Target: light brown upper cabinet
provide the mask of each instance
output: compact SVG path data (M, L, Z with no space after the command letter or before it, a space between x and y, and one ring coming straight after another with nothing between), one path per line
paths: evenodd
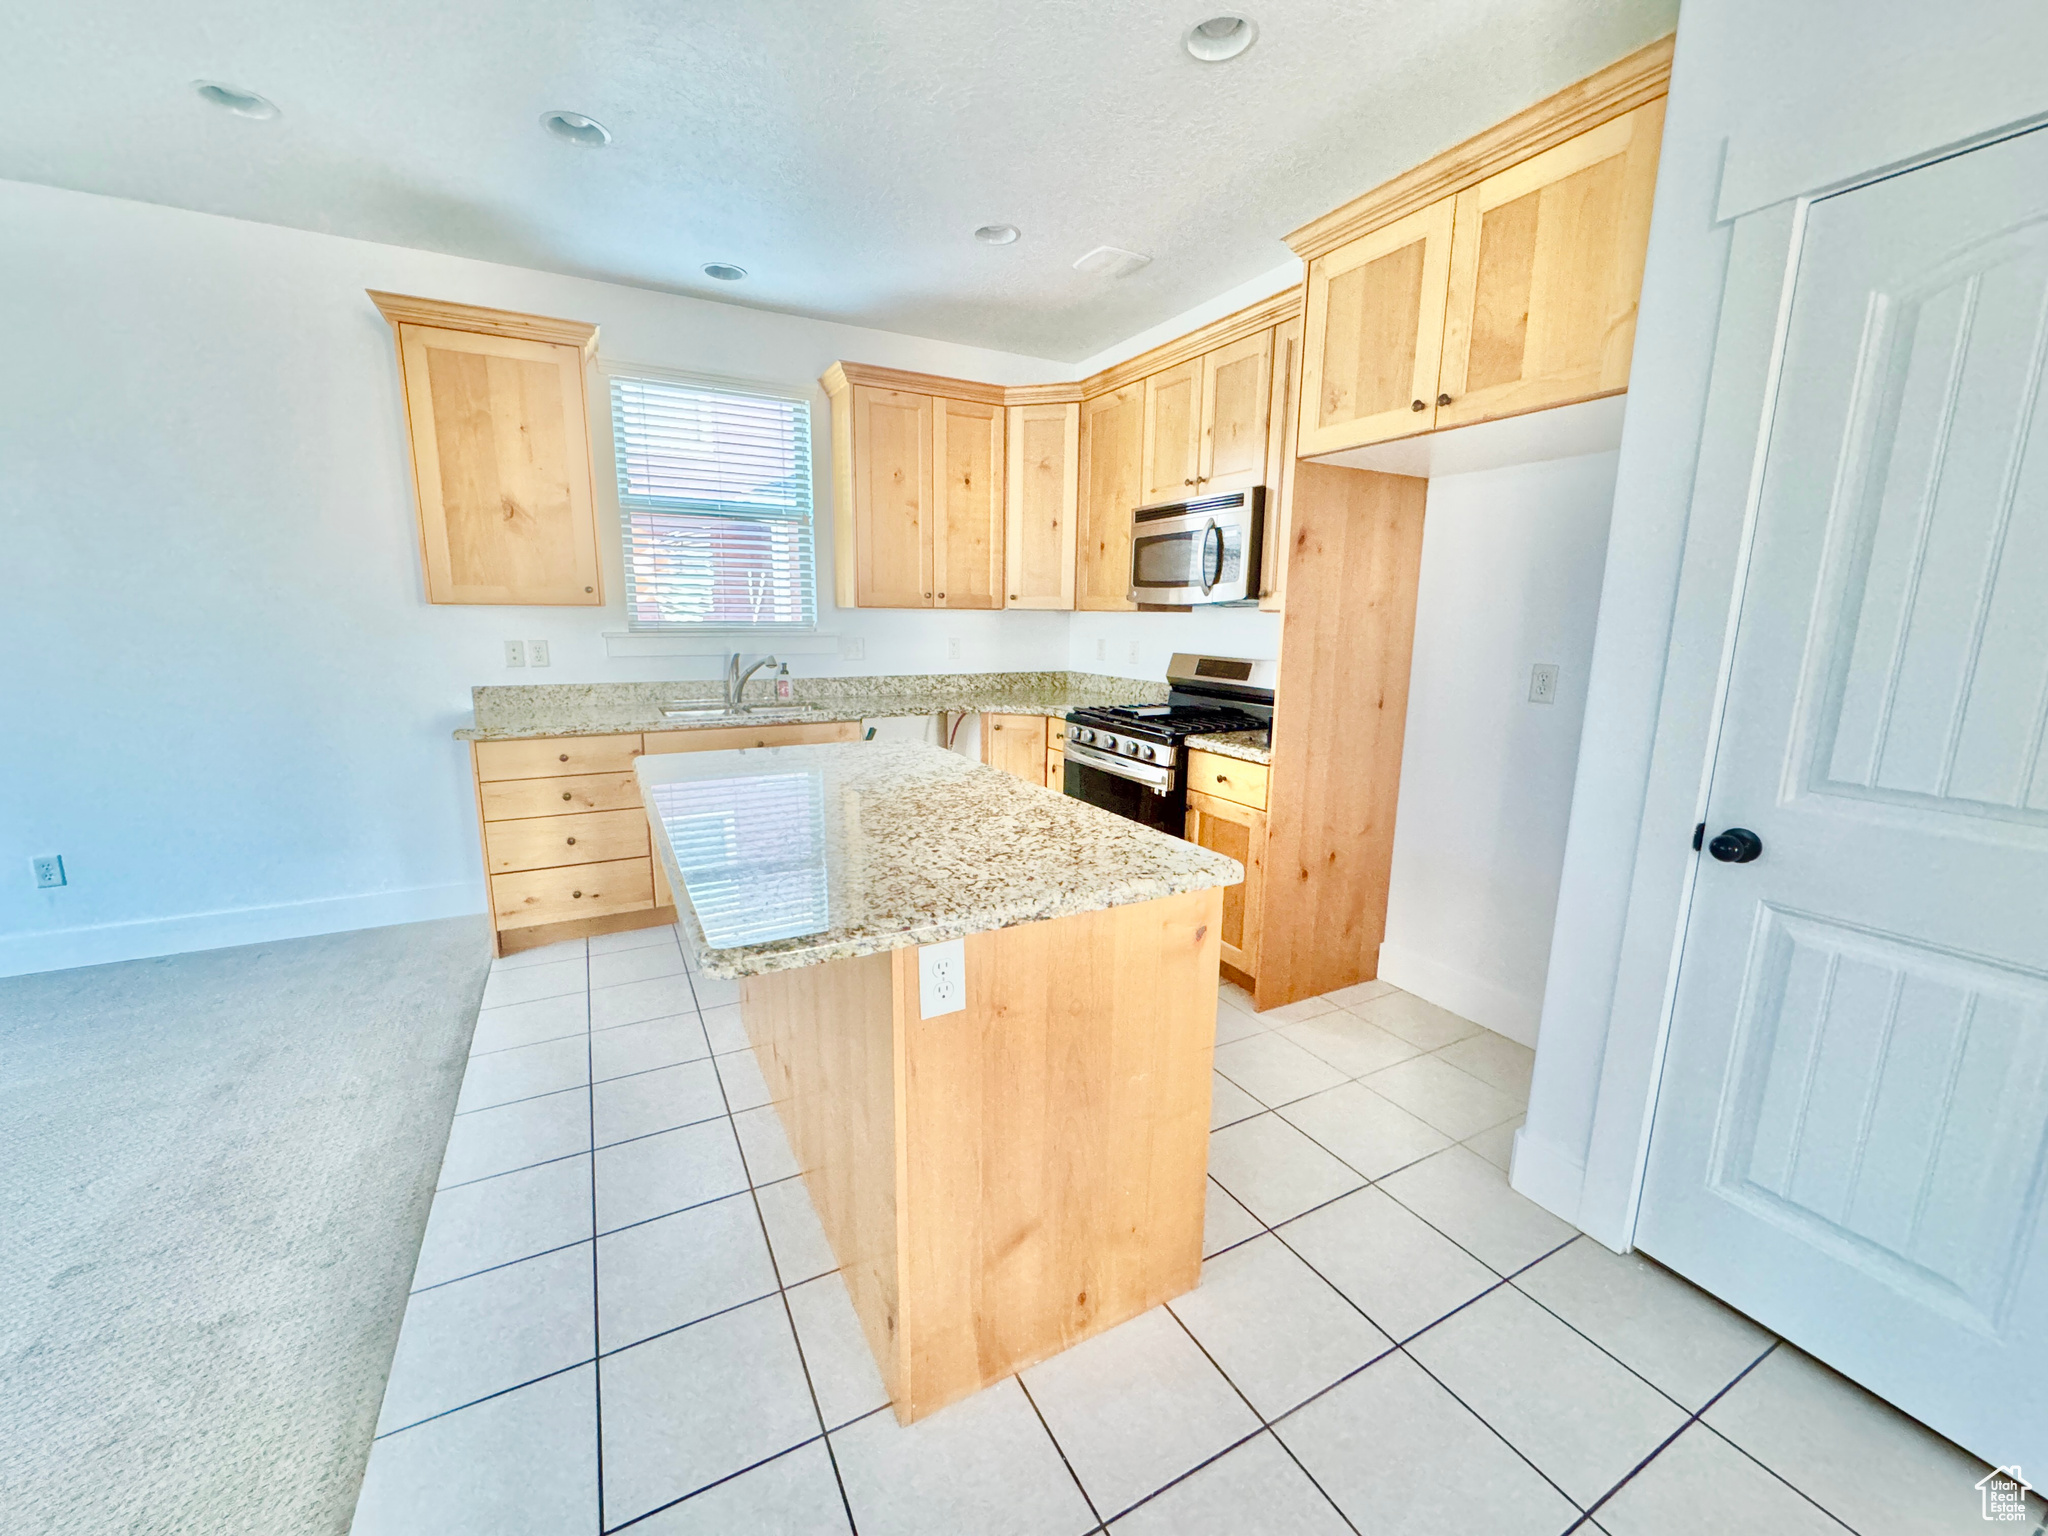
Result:
M1003 607L1005 414L1002 407L984 402L938 398L933 401L934 456L939 488L938 512L933 521L934 607L953 609L990 609Z
M1265 528L1262 554L1260 608L1267 611L1283 611L1286 563L1290 538L1292 494L1295 471L1299 397L1304 321L1298 314L1277 326L1273 333L1271 399L1268 422Z
M1615 394L1626 389L1673 47L1667 36L1553 95L1290 234L1287 242L1308 264L1298 452L1311 459L1390 439Z
M1076 607L1083 610L1130 611L1135 608L1129 597L1132 511L1142 503L1141 488L1146 388L1142 380L1086 400L1081 406L1079 437L1081 466L1079 478L1081 523L1076 574Z
M1140 505L1176 502L1194 497L1201 461L1201 395L1203 359L1197 357L1145 379L1143 470Z
M1251 488L1264 482L1267 471L1267 436L1273 332L1262 330L1146 378L1145 393L1142 506L1181 501L1212 493Z
M1451 255L1455 198L1445 198L1335 249L1310 265L1307 280L1304 370L1298 448L1306 457L1406 435L1434 426Z
M840 607L991 609L1004 607L1006 422L997 387L835 363L822 381L831 399L834 479L835 600ZM896 387L897 381L929 386L956 383L960 394Z
M1641 106L1457 194L1437 425L1458 425L1621 391L1627 387L1664 112L1662 99Z
M931 607L934 603L934 399L928 395L856 385L851 392L852 496L852 549L855 559L857 605L863 607Z
M597 328L593 325L373 291L369 294L396 333L411 444L426 594L430 603L602 606L603 598L590 463L585 367L597 348Z
M1202 360L1201 447L1195 494L1203 495L1249 489L1266 483L1269 467L1268 430L1274 333L1267 329L1205 354Z
M1075 605L1078 520L1079 402L1008 406L1007 547L1007 607L1071 610Z

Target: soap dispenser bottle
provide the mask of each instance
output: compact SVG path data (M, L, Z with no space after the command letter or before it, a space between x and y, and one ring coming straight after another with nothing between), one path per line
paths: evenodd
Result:
M774 696L779 701L790 701L793 697L793 683L790 677L787 664L781 663L774 681Z

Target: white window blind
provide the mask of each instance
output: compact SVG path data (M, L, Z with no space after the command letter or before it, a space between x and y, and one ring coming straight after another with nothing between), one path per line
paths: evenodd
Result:
M809 404L802 400L667 379L616 376L610 381L615 457L623 522L629 628L752 627L812 628L816 622Z

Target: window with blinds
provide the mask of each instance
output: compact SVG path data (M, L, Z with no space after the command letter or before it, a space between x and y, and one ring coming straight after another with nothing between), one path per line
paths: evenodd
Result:
M611 381L614 451L623 524L629 629L654 630L696 627L814 628L816 621L809 405L806 400L670 379L614 376Z

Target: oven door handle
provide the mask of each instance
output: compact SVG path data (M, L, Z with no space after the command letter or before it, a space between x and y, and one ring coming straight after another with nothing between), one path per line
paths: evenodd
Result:
M1202 536L1198 574L1201 590L1205 596L1210 594L1221 577L1224 563L1224 540L1219 526L1212 517L1207 523ZM1217 553L1215 575L1210 575L1209 548L1211 535L1215 535Z

